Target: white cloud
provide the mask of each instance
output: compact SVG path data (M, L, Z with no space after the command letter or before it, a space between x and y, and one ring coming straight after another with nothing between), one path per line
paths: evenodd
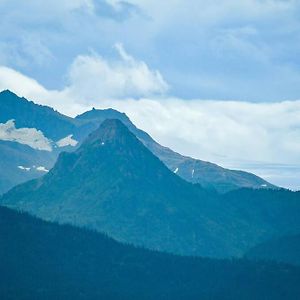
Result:
M108 61L95 53L88 55L82 55L77 57L70 68L69 77L69 86L66 91L71 94L76 95L85 101L94 99L117 98L142 97L166 93L168 86L159 71L150 69L145 62L137 60L127 53L121 44L116 44L116 48L121 58L113 61Z
M190 0L188 6L185 0L170 0L167 2L162 3L150 0L129 0L128 2L139 6L157 21L164 23L176 22L176 19L182 21L182 20L187 21L190 17L190 21L195 21L199 24L207 23L214 24L225 19L235 20L240 19L252 20L260 18L274 18L278 15L286 12L290 12L298 5L297 1L259 0L229 0L225 1L215 0L208 1L204 0ZM116 5L120 1L113 0L109 0Z
M168 99L158 100L142 99L138 101L108 101L100 107L113 107L125 112L137 126L148 132L163 145L167 146L180 153L201 159L218 163L226 167L251 171L267 179L276 184L287 187L300 189L300 180L299 176L300 162L300 101L287 101L275 103L254 103L234 101L211 101L199 100L187 101L176 99Z
M52 151L51 141L44 136L42 132L33 128L22 128L16 129L15 125L14 120L10 120L5 123L0 123L0 140L8 141L12 141L27 145L35 149L48 151Z
M48 90L45 88L35 80L11 68L0 66L0 90L8 89L12 91L21 96L23 96L40 104L47 105L53 107L58 110L69 114L74 115L83 109L84 105L77 102L77 97L72 95L64 90L59 91L57 90Z
M88 55L81 55L76 58L72 64L66 77L68 78L68 85L60 90L48 90L35 80L11 68L0 66L0 90L9 89L20 95L24 96L45 105L49 105L60 111L66 111L73 115L82 110L83 107L88 107L98 101L106 99L124 99L133 97L137 98L144 97L150 97L155 95L162 96L168 89L168 85L164 80L159 71L150 69L145 62L136 59L127 53L121 44L116 44L115 48L119 54L119 58L115 60L107 60L95 53Z
M61 87L62 77L71 60L81 53L87 53L88 49L95 49L97 53L105 53L105 63L102 67L105 71L113 65L111 45L119 40L140 59L158 68L172 87L172 93L177 96L191 99L197 97L205 98L265 100L271 101L298 98L300 79L298 61L299 44L297 38L300 28L299 16L300 1L256 0L214 0L210 1L198 0L185 1L181 0L172 0L161 2L149 0L130 0L126 1L112 0L101 1L89 0L56 0L43 2L31 0L26 1L2 0L0 4L0 63L20 70L39 80L49 87ZM100 65L103 59L97 55L78 56L78 62L86 66L96 63ZM162 91L151 87L145 87L145 83L139 83L141 93L151 90L151 94ZM157 74L155 81L164 85ZM121 91L130 91L127 84ZM114 94L120 93L120 84ZM86 74L94 74L91 68Z
M43 99L49 92L43 87L35 80L24 75L10 68L4 66L0 66L0 90L8 89L12 90L19 94L33 98L39 96Z
M101 106L112 106L125 112L133 119L137 126L149 132L162 143L185 154L209 160L228 161L258 161L272 163L276 162L285 164L294 163L300 164L300 101L289 101L274 103L251 103L235 101L210 101L201 100L187 101L176 99L153 100L147 99L142 99L138 101L128 101L124 104L120 101L108 102Z
M73 140L73 136L72 134L70 135L66 136L68 137L63 138L55 143L59 147L73 146L74 147L78 144L78 140L77 142L74 138Z

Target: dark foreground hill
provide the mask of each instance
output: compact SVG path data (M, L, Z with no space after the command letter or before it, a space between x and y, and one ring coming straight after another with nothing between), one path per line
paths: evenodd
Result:
M273 236L300 232L300 194L287 191L257 190L245 190L234 192L221 196L185 181L173 173L136 138L120 120L105 120L86 140L75 152L61 154L54 168L44 177L16 187L1 198L0 203L9 207L27 211L46 220L73 224L104 232L119 241L178 254L217 257L242 256L248 249Z
M227 300L294 300L300 298L300 269L295 267L264 263L255 263L244 260L217 260L175 256L136 248L118 243L100 234L77 228L49 223L6 208L0 207L0 298L5 300L12 299L25 300L40 299L47 300L67 299L144 300L176 299Z

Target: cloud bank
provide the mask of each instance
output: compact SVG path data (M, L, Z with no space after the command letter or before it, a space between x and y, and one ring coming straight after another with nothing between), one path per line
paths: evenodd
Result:
M18 70L32 78L36 78L48 89L62 89L67 83L68 79L64 75L72 62L78 57L77 64L89 64L91 60L96 60L103 69L108 68L110 72L117 72L120 67L112 64L115 54L111 47L119 40L134 57L160 71L160 74L149 74L160 88L147 87L140 83L140 95L145 89L157 92L165 89L165 81L171 86L170 92L174 97L188 99L235 99L249 101L282 101L288 99L298 100L300 91L299 51L300 19L300 2L293 0L233 0L219 1L191 0L187 2L182 0L171 0L162 2L146 0L129 0L125 1L111 0L56 0L43 2L31 0L26 1L2 0L0 4L0 64ZM88 53L91 49L109 58L110 64L106 66L99 55L79 55L83 53ZM139 72L149 71L140 64ZM160 75L164 78L162 82Z
M150 70L145 62L136 60L125 51L122 44L116 44L115 47L120 56L118 60L108 61L95 53L88 55L81 55L76 58L70 69L68 79L70 84L66 92L85 100L92 99L118 98L119 99L131 97L137 98L145 96L151 96L157 94L163 94L168 91L168 86L159 71L155 70Z
M167 91L169 87L158 70L151 70L145 62L137 60L126 52L122 44L116 44L115 48L118 55L117 59L106 59L94 52L86 55L79 55L72 63L66 76L67 80L66 85L61 90L56 89L48 90L37 81L11 68L0 66L0 90L9 89L19 94L38 101L42 104L52 106L61 111L66 111L70 114L74 114L82 110L82 107L89 107L96 102L106 99L117 99L136 98L158 96L163 96Z
M138 127L147 131L162 144L189 156L218 163L226 167L251 171L274 183L295 189L300 187L300 101L285 101L274 103L257 103L234 101L206 100L197 99L193 100L186 100L163 95L168 85L157 71L153 71L143 62L137 60L127 53L122 47L118 46L119 57L115 61L107 60L96 54L84 55L76 58L72 64L67 75L68 84L60 90L49 90L33 79L7 67L0 67L0 90L8 88L20 95L39 103L49 105L68 115L76 115L94 107L99 108L106 108L111 107L126 113ZM136 99L130 98L131 94L136 95Z

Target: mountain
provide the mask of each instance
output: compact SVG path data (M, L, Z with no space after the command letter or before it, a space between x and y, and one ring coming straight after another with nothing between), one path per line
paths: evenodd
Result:
M56 159L56 155L51 152L41 150L37 150L25 145L16 142L2 141L0 139L0 171L1 169L0 178L0 193L8 190L16 185L16 183L22 183L29 180L39 177L45 174L54 164Z
M134 299L147 300L183 299L222 300L263 300L267 299L278 300L283 299L287 300L298 299L300 294L300 268L289 266L261 262L256 263L245 260L217 260L175 256L141 249L119 243L101 234L69 226L46 222L6 208L0 207L0 267L2 274L0 282L0 291L1 299L23 300L36 299L83 299L130 300Z
M0 203L9 207L27 211L46 220L77 225L103 232L119 241L149 248L178 254L220 257L242 256L248 249L272 236L277 236L293 232L300 232L300 194L282 190L250 190L246 189L229 193L222 196L214 192L203 189L200 185L188 183L172 172L137 139L120 120L105 120L96 131L90 134L78 149L71 153L61 153L53 169L43 177L16 187L2 197Z
M10 157L6 156L5 160L0 146L0 194L8 191L11 187L30 179L40 177L42 172L34 172L36 164L45 169L50 169L53 165L61 151L74 151L89 134L96 129L105 119L119 119L157 156L164 162L169 169L184 179L193 183L198 183L207 188L216 190L220 192L225 192L242 187L257 188L276 188L274 186L257 176L243 171L228 170L211 163L186 157L158 144L145 132L135 127L126 115L112 109L98 110L94 109L74 118L67 117L48 107L39 105L20 97L7 90L0 93L0 141L13 150ZM31 156L27 152L26 159L22 159L23 172L15 162L20 157L24 157L21 145L32 147ZM4 170L9 170L9 177Z
M75 123L73 119L61 114L49 107L36 104L24 98L20 98L15 94L8 90L0 92L0 103L1 107L0 114L0 123L5 123L10 120L15 120L16 128L34 128L41 131L48 139L56 141L72 133L75 129Z
M80 122L61 114L46 106L38 105L25 99L20 97L7 90L0 93L0 194L4 193L14 186L30 179L36 178L43 175L45 171L53 167L59 153L63 150L71 150L79 143L74 138L74 134L82 134L86 135L85 130L89 132L90 129Z
M272 189L278 188L259 177L253 174L243 171L226 169L212 163L187 157L179 154L166 147L162 146L152 139L150 135L136 127L125 114L123 114L111 109L105 110L98 110L94 109L76 117L77 120L88 122L90 124L90 128L96 129L105 119L119 119L129 128L132 133L137 136L149 150L155 155L172 171L187 181L194 183L199 183L202 187L215 190L222 193L243 187L248 188L263 189L267 188Z
M249 250L244 256L248 259L259 261L260 260L271 261L275 261L300 266L300 234L296 234L298 235L284 236L266 241L257 245Z

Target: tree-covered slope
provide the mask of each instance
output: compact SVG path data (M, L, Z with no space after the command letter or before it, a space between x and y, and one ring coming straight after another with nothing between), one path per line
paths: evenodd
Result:
M298 299L300 295L300 269L295 267L265 263L255 263L244 260L217 260L176 256L135 248L129 245L123 245L97 233L64 225L64 226L46 222L6 208L0 207L0 268L1 272L0 287L0 298L14 300L41 299L45 300L60 299L83 299L128 300L136 299L143 300L189 299L216 300L264 300L268 299L277 300L291 300Z

